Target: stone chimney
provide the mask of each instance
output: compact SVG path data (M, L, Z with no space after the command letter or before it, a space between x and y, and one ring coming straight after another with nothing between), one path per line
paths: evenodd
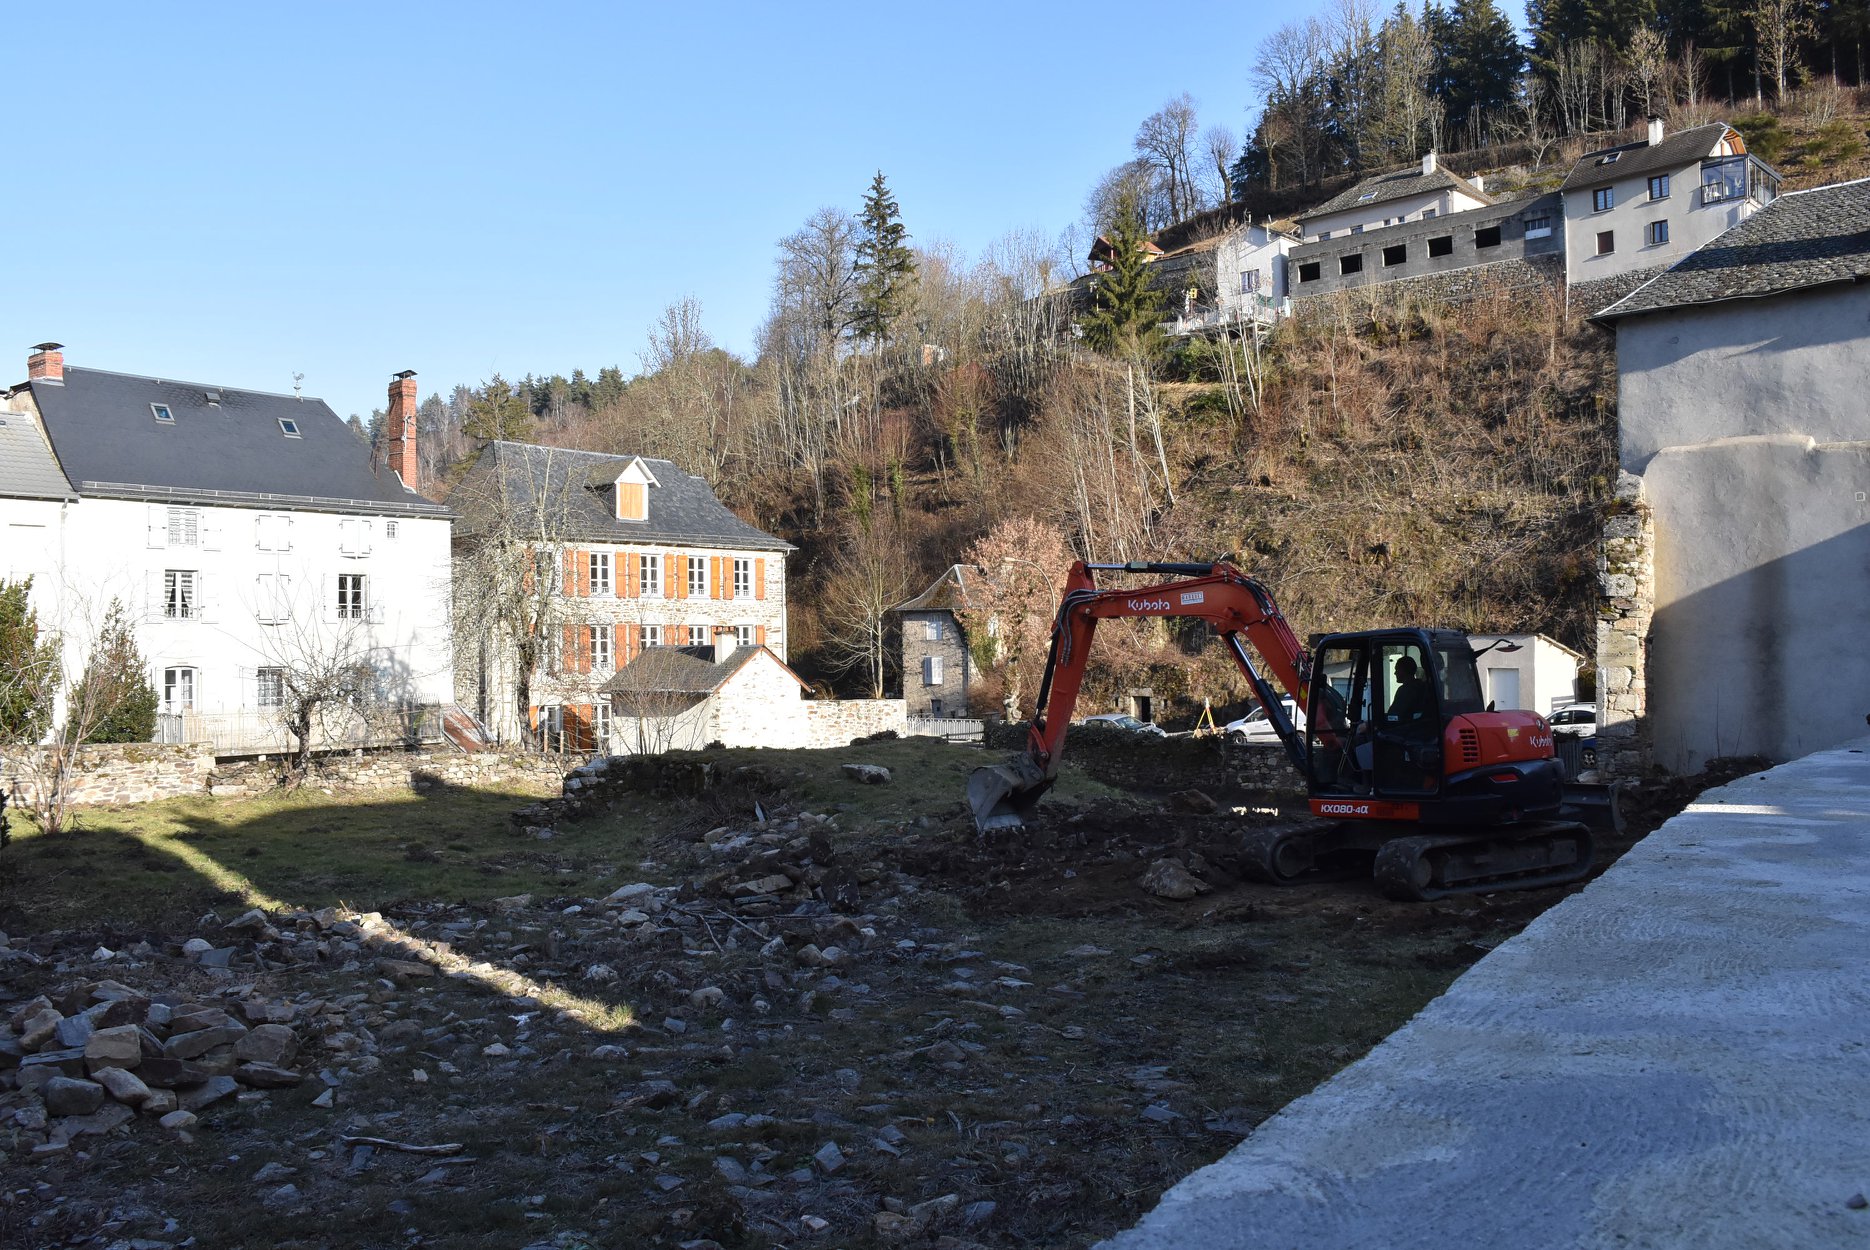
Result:
M1438 168L1437 155L1432 149L1422 157L1421 174L1425 176L1435 173Z
M1477 191L1484 191L1484 175L1476 173L1468 179L1468 180Z
M725 662L737 649L736 633L732 627L716 625L713 629L713 643L714 659L716 663Z
M62 345L54 342L47 342L36 345L28 359L28 381L48 381L62 384L64 371Z
M1660 116L1652 115L1647 118L1648 128L1648 144L1653 147L1660 144L1664 136L1664 122Z
M416 373L410 369L394 374L388 390L388 408L385 426L389 467L398 474L404 487L411 492L420 494L421 489L417 432L417 415L418 405Z

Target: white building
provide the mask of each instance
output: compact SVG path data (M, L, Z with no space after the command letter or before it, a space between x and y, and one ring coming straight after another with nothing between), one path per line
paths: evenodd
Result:
M1436 154L1430 151L1417 166L1364 178L1343 192L1296 218L1306 243L1362 233L1377 228L1444 216L1493 203L1477 181L1466 180L1440 167Z
M28 359L28 380L7 392L1 421L0 513L7 527L0 576L32 575L41 624L65 637L67 671L82 669L91 637L113 599L124 605L161 700L165 737L212 742L224 752L283 750L289 743L278 717L288 675L334 658L355 658L374 670L383 719L327 726L326 746L403 739L453 692L449 626L450 514L398 476L404 466L414 473L414 374L400 374L390 387L391 465L373 471L368 447L321 400L65 366L58 344L44 344Z
M1542 634L1473 634L1468 637L1475 652L1485 652L1478 657L1484 698L1499 710L1530 710L1548 716L1555 707L1576 700L1580 670L1589 662L1584 655Z
M1562 183L1568 284L1575 285L1663 269L1739 223L1778 196L1779 176L1747 151L1742 135L1719 121L1666 136L1662 120L1652 117L1645 140L1584 154Z
M1254 319L1271 320L1282 312L1289 296L1287 257L1298 239L1290 223L1247 223L1224 236L1216 249L1216 302L1222 321L1232 324Z

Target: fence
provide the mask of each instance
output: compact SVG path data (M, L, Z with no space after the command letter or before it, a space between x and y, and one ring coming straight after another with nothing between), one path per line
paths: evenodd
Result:
M186 712L158 714L156 742L169 744L209 743L217 755L282 754L295 750L297 745L276 711L241 710L229 712ZM414 706L373 708L361 713L349 708L333 709L314 718L312 750L323 751L384 747L411 747L443 740L439 705Z
M983 736L984 722L979 719L922 717L909 717L906 723L906 734L910 736L927 736L938 737L951 741L980 742Z

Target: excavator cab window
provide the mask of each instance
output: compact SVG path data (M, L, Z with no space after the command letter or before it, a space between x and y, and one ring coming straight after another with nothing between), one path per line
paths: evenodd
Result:
M1360 768L1354 748L1359 727L1366 723L1370 686L1368 649L1360 642L1321 648L1315 659L1311 687L1312 706L1307 711L1313 785L1329 789L1368 790L1367 761Z
M1439 744L1443 723L1436 671L1439 666L1431 667L1429 653L1416 639L1391 639L1376 647L1376 676L1381 716L1373 724L1371 759L1377 793L1431 793L1440 785Z
M1477 662L1472 648L1464 637L1445 645L1437 635L1435 649L1439 679L1440 704L1443 717L1479 713L1485 709Z

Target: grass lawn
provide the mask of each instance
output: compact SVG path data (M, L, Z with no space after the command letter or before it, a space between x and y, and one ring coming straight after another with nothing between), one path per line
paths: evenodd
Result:
M506 817L538 793L445 788L424 794L333 795L310 788L248 800L187 798L120 809L84 809L70 832L45 836L18 814L10 814L13 844L0 854L0 927L18 933L100 924L134 927L187 927L201 913L258 906L308 909L341 903L366 911L413 901L476 902L525 892L548 898L605 893L623 875L634 881L654 839L662 835L752 816L753 793L730 788L687 803L649 799L598 819L567 826L554 840L540 841L516 832ZM783 786L788 804L836 814L850 832L959 812L967 771L999 756L924 738L815 751L734 750L710 753L729 768L756 763ZM895 780L886 786L859 785L840 773L845 761L890 766ZM1105 791L1095 782L1069 774L1059 787L1062 796L1084 798Z

